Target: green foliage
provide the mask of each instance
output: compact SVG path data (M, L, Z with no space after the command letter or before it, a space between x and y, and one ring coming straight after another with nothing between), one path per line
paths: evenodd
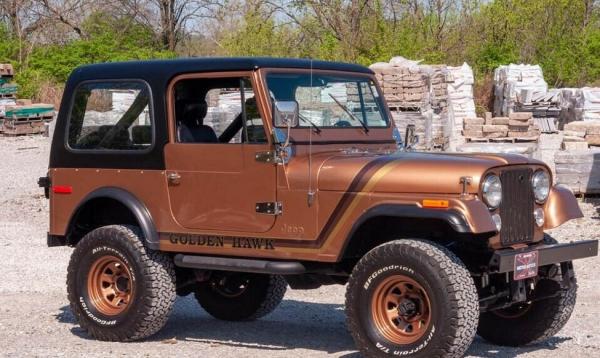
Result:
M73 69L81 65L92 63L121 61L141 59L173 57L174 54L158 49L160 45L153 43L151 31L127 18L113 18L100 13L90 16L83 25L83 29L88 38L71 41L65 45L54 45L37 48L30 57L29 66L45 75L58 81L65 81Z
M18 41L11 35L6 27L4 23L0 23L0 63L14 63L16 58L17 58L19 46L18 45Z
M272 18L266 17L259 9L247 12L243 18L242 25L237 31L226 35L222 44L228 55L235 56L264 56L281 57L298 56L300 53L291 41L298 37L297 31L289 26L276 26L275 22Z
M412 59L421 59L428 63L445 63L450 65L471 64L480 83L488 81L493 70L500 65L511 63L525 63L540 64L550 85L565 86L600 85L600 2L585 0L447 0L434 2L378 0L364 2L345 1L317 2L288 1L290 17L273 11L273 7L262 0L245 0L243 9L230 16L234 27L226 26L217 31L210 54L237 56L303 57L360 63L366 65L400 55ZM37 94L40 84L63 83L74 68L87 63L173 57L176 53L164 51L156 32L134 19L98 12L90 15L81 26L84 36L57 44L34 45L18 41L0 21L0 62L12 62L16 67L22 97ZM191 53L206 54L199 50Z
M160 45L156 43L150 30L128 18L117 18L101 13L96 13L88 17L81 28L87 36L63 44L41 46L34 49L18 75L16 79L20 86L19 96L24 97L32 97L36 95L41 84L45 82L63 83L74 69L79 66L92 63L175 57L174 53L166 51L160 49Z
M540 64L550 85L559 86L578 86L588 83L600 83L600 22L598 5L594 8L585 7L590 1L578 0L497 0L481 2L474 1L442 1L444 7L448 6L448 11L442 14L435 7L429 8L416 2L404 12L400 11L393 18L384 10L383 1L373 1L371 13L362 19L357 40L340 39L340 27L352 20L339 13L340 19L319 23L313 13L305 11L298 26L278 25L273 16L264 11L246 15L237 29L229 34L223 48L223 53L227 55L254 55L303 56L322 59L355 62L367 65L379 61L388 61L391 57L399 55L414 59L422 59L427 63L443 63L459 65L466 61L472 65L476 74L482 78L487 76L498 66L511 63L525 63ZM329 23L336 24L337 28L330 27Z

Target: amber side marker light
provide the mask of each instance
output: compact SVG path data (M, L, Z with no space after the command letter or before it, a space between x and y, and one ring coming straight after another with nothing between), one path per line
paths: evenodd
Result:
M448 208L450 203L446 200L436 200L426 199L422 201L422 206L425 208Z
M58 194L71 194L72 192L73 191L71 186L53 186L52 189L53 193Z

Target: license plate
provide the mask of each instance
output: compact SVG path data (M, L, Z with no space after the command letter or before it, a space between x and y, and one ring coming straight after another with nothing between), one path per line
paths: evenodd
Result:
M528 278L537 276L538 270L538 260L539 254L537 250L515 255L514 268L514 280L522 280Z

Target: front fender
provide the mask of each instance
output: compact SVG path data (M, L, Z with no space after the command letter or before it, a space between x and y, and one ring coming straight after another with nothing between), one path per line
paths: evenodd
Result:
M452 199L448 200L449 204L447 208L440 209L423 207L420 202L412 202L414 203L386 201L378 203L369 209L365 211L355 223L352 232L363 223L371 218L379 216L385 216L420 219L438 219L447 222L453 230L459 233L471 233L475 234L492 232L496 232L496 227L492 219L489 211L485 204L474 198L467 199Z
M572 219L580 218L584 216L573 193L566 187L561 185L557 185L552 187L548 198L544 206L545 221L544 228L545 230L555 228Z
M450 207L460 212L466 220L471 233L479 233L496 232L497 230L491 214L487 206L481 201L475 198L468 199L461 199L450 200Z

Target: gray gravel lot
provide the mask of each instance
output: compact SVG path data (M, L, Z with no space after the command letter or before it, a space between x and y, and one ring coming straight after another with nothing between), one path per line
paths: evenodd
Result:
M131 343L108 343L91 340L77 325L68 307L65 286L66 268L71 248L46 248L45 238L48 222L48 205L36 183L38 177L45 174L48 159L49 139L41 137L0 138L0 300L0 356L150 356L253 357L257 356L286 357L357 356L352 340L344 328L344 287L333 286L311 291L288 291L285 301L273 314L257 322L235 323L221 322L211 318L189 297L178 299L174 312L167 325L159 334L146 341ZM492 346L477 338L467 355L473 357L600 357L600 273L600 259L592 258L576 262L576 267L580 286L577 307L571 320L563 331L546 343L518 349ZM600 237L600 199L595 199L580 203L587 217L568 223L552 233L560 240L579 240Z

